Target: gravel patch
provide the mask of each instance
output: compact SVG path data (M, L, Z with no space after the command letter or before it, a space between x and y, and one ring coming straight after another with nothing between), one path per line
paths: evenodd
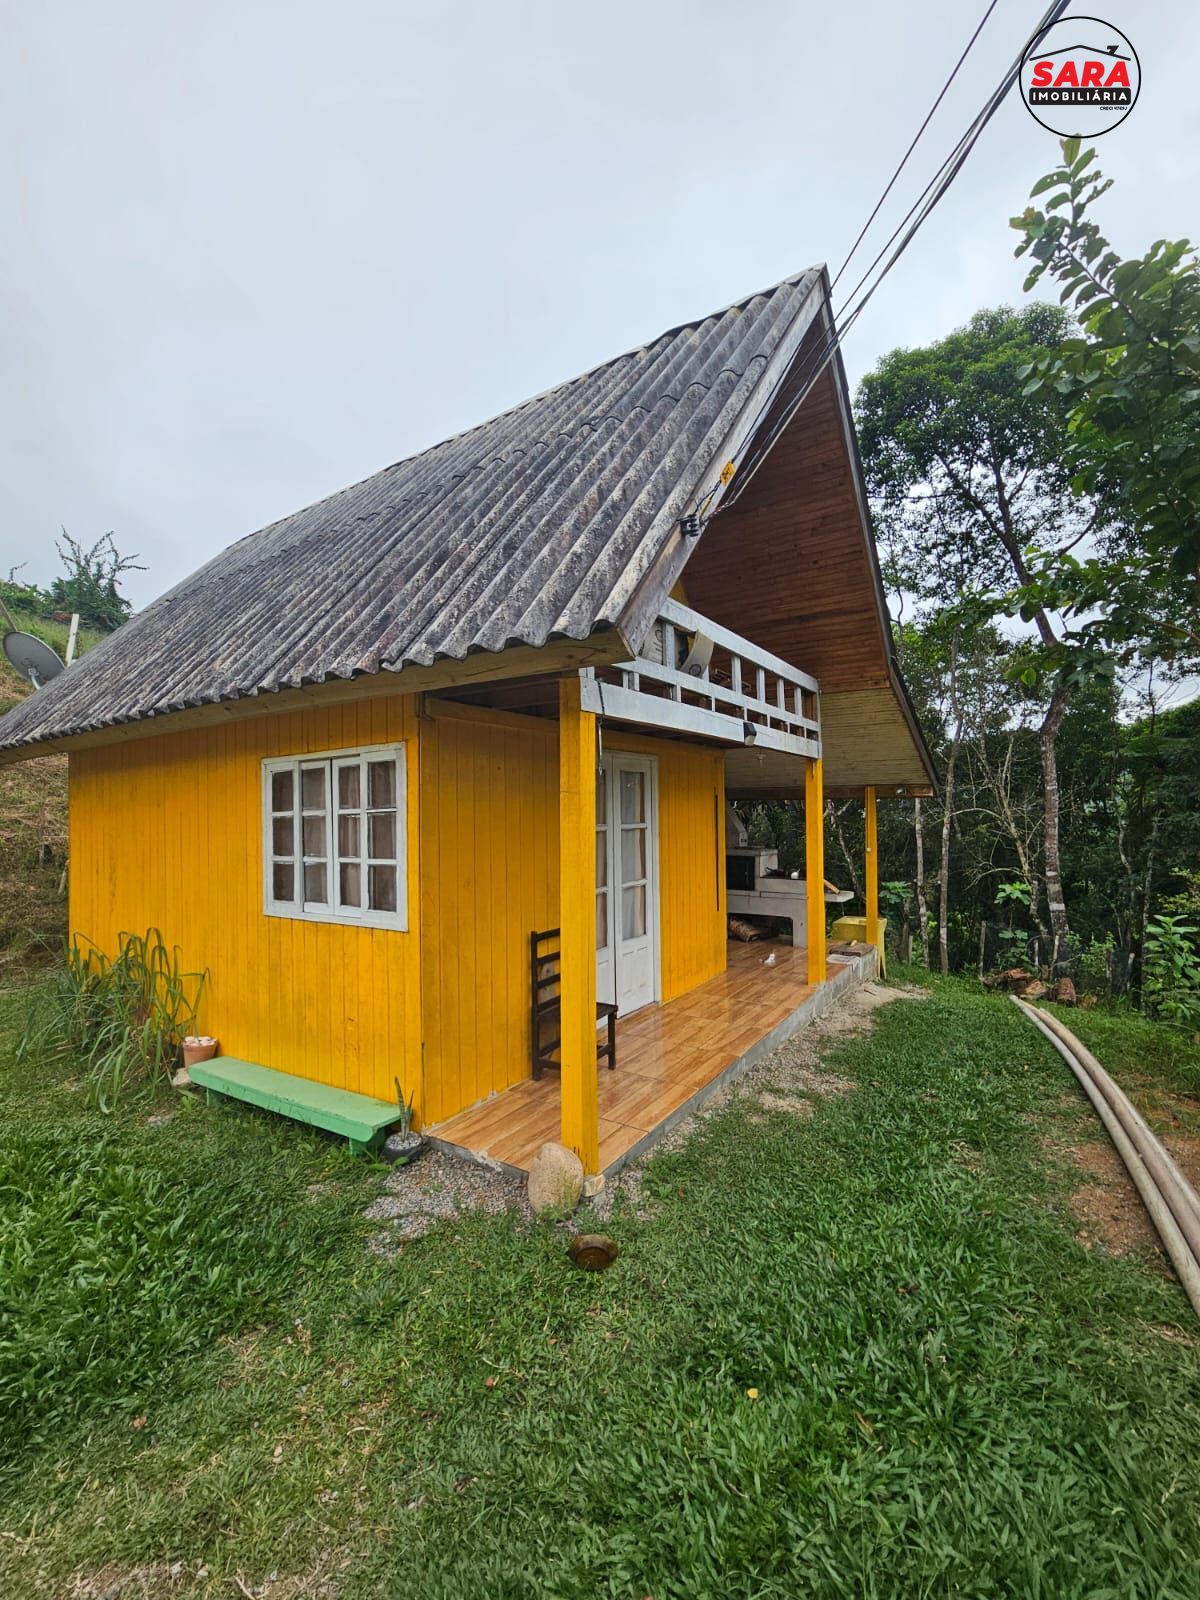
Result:
M382 1222L387 1226L368 1240L369 1249L382 1254L393 1254L403 1243L424 1234L441 1221L453 1219L474 1209L491 1215L512 1211L524 1218L533 1217L525 1195L525 1182L495 1167L451 1156L439 1150L429 1150L414 1164L390 1169L384 1181L384 1191L362 1214L369 1220Z

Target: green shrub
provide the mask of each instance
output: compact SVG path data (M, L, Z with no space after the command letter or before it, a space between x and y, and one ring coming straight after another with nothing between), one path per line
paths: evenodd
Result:
M78 1055L99 1109L109 1112L123 1091L168 1076L177 1062L182 1038L195 1031L196 1016L207 974L181 972L178 948L169 951L159 930L150 928L145 935L119 934L117 957L111 958L89 941L72 945L65 965L47 988L39 991L31 1005L17 1058Z
M1200 951L1197 947L1196 937L1200 930L1180 915L1160 915L1147 924L1143 950L1142 991L1144 1009L1159 1020L1191 1032L1200 1031Z

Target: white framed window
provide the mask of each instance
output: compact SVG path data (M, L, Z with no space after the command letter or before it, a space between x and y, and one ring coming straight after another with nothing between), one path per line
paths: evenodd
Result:
M407 930L406 811L406 761L402 744L263 761L263 827L264 909L266 914Z

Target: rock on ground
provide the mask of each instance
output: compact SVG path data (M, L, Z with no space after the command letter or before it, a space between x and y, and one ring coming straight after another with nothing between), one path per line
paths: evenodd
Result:
M561 1144L549 1142L542 1146L530 1169L527 1188L529 1204L538 1216L549 1212L570 1213L578 1203L583 1191L585 1175L583 1165L578 1155Z

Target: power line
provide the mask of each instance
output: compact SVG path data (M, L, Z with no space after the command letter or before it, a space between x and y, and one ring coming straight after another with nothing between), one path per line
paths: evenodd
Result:
M984 27L998 4L998 0L991 1L900 161L831 283L831 294L834 290L899 178L904 168L956 78Z
M804 363L799 390L783 411L766 440L755 447L753 455L746 464L735 461L738 481L732 493L723 500L714 515L735 505L781 433L807 397L858 317L953 183L982 134L1017 79L1025 53L1023 49L890 236L835 314L830 306L831 329L823 345ZM1054 0L1031 37L1044 33L1066 10L1068 0ZM861 297L855 300L892 246L891 254ZM881 206L912 149L911 145L880 202ZM706 508L718 490L716 485L702 503ZM990 13L991 5L972 38L972 44ZM763 413L759 413L747 439L748 445ZM850 256L839 270L841 277Z

